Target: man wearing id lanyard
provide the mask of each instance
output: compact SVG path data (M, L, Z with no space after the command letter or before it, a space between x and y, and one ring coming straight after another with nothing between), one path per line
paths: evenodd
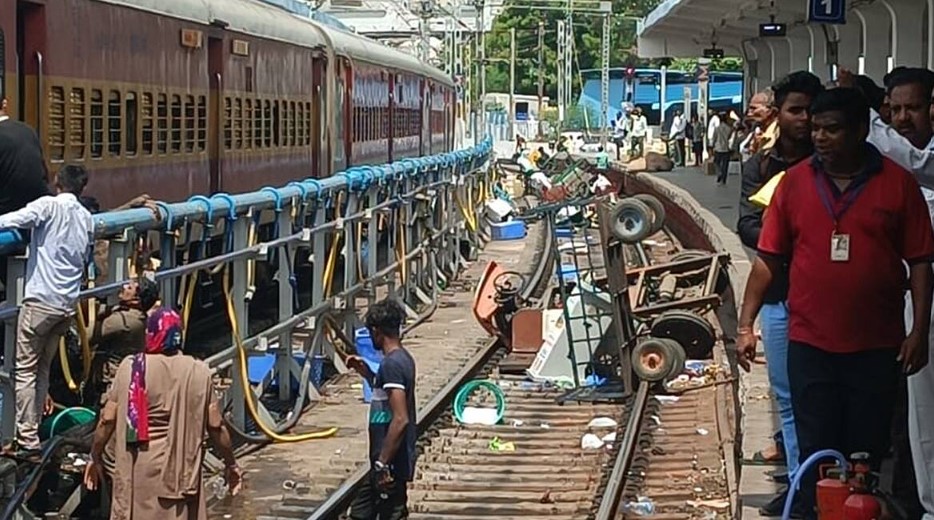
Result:
M917 320L906 337L903 321L905 287L910 286L914 315L931 315L932 273L930 262L934 259L934 237L923 195L914 177L866 142L870 113L866 99L855 89L837 88L818 95L811 107L814 156L788 169L766 212L758 247L759 253L747 282L737 338L739 362L746 367L754 356L756 340L752 327L767 288L786 260L790 263L788 303L790 318L788 372L801 462L819 450L830 448L844 453L867 452L875 469L889 449L891 419L899 372L914 373L927 364L929 320ZM803 475L800 492L805 518L815 518L816 464ZM903 262L911 266L907 280Z

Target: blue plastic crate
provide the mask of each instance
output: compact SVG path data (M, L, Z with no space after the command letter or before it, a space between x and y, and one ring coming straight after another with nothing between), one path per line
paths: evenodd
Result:
M507 221L509 222L495 223L491 224L491 231L492 239L497 241L516 240L525 238L527 232L525 222L520 220Z

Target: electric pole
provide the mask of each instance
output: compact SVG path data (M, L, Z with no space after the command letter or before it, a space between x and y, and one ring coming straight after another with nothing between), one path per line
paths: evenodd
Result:
M543 124L543 108L544 86L544 70L545 66L544 59L544 22L539 20L538 29L538 103L537 114L538 122L537 139L542 139L544 133Z
M516 47L516 30L514 27L510 29L510 78L509 109L507 112L509 119L508 124L510 139L515 133L514 129L515 121L515 99L516 79L515 75Z
M608 12L603 15L602 53L601 90L601 111L602 115L601 122L601 145L605 151L606 149L608 134L609 83L610 39L610 13ZM605 5L610 6L609 1Z
M558 20L557 24L558 56L556 64L557 68L558 92L558 115L559 127L563 127L565 115L565 99L564 90L565 86L564 75L565 70L564 63L566 52L566 33L563 20Z
M486 137L487 130L486 123L486 107L485 103L486 87L486 61L485 38L485 0L476 0L478 12L479 48L479 80L480 104L480 131L483 135L478 137L482 139Z

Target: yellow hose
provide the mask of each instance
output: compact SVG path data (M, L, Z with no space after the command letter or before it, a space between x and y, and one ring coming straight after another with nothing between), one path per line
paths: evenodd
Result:
M404 208L400 207L397 226L399 235L396 250L397 261L399 264L400 279L403 286L407 280L407 263L406 259L407 253L405 242L405 230L406 226Z
M251 300L253 295L256 291L255 280L256 261L253 257L247 259L247 294L245 295L247 300ZM257 219L252 218L248 227L247 242L246 247L251 247L255 245L258 236L257 223Z
M60 338L59 347L59 354L61 366L68 387L71 392L76 393L79 391L79 387L72 375L67 355L67 350L64 336Z
M289 443L331 437L338 433L338 428L330 428L322 431L293 435L284 435L276 433L263 422L258 412L248 374L248 363L247 354L240 335L239 325L230 291L229 267L224 269L223 286L228 316L237 348L239 360L240 381L243 387L248 411L252 419L261 432L274 442Z
M80 303L76 307L76 322L78 335L82 350L82 381L87 381L89 377L93 358L90 346L90 341L87 324L83 310ZM68 387L71 392L77 393L80 388L79 384L74 380L68 359L65 336L60 337L59 348L59 354L61 367Z

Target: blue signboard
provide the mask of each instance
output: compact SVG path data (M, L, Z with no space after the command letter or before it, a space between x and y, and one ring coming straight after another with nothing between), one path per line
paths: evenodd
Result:
M808 21L813 23L834 24L846 24L846 11L845 0L809 0L809 14Z

